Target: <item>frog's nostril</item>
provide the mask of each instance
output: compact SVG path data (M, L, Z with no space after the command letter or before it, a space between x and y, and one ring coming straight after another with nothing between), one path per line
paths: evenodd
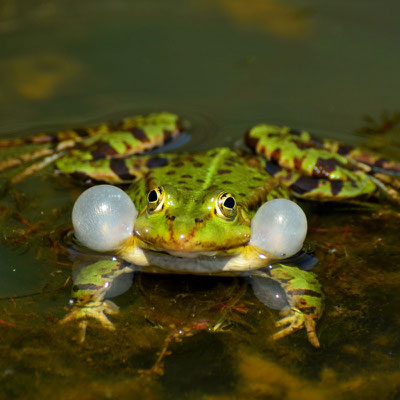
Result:
M203 221L203 219L199 218L195 218L195 222L198 223L202 223Z
M174 221L176 217L174 216L172 216L168 215L167 218L169 220Z

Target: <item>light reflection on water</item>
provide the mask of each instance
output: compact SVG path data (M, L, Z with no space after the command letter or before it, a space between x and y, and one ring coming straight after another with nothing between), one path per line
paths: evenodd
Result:
M349 134L361 126L364 114L378 117L383 110L397 111L400 56L393 38L399 34L395 1L387 1L379 9L373 1L358 3L338 2L322 7L316 1L203 1L69 2L39 0L34 2L2 0L0 23L0 132L3 137L64 128L142 112L166 110L178 113L191 122L194 131L184 150L196 150L235 144L249 127L262 121L311 129L319 134L352 143L372 140L398 157L398 149L381 136ZM69 227L70 207L82 188L47 171L22 183L1 199L7 212L3 225L0 295L0 393L6 398L41 398L51 392L59 397L171 398L209 399L246 398L377 398L398 398L399 322L395 310L399 310L399 264L397 214L387 210L359 212L311 207L310 236L321 261L316 270L325 289L328 306L319 327L321 350L311 348L301 332L274 344L267 340L278 314L263 308L248 289L238 307L229 314L230 325L222 332L213 334L202 330L202 321L198 321L198 333L167 345L171 354L162 361L162 376L141 374L138 370L151 368L164 347L173 325L185 319L185 308L167 308L169 296L156 298L151 306L138 283L118 300L123 313L113 318L119 330L112 332L88 328L88 340L81 346L75 341L76 327L56 324L64 316L70 290L70 260L57 249L58 232ZM154 287L190 298L194 307L200 303L174 281L149 278L149 287ZM209 296L222 294L234 287L217 281L211 291L196 293L206 305ZM14 216L21 214L32 224L48 218L49 223L32 232ZM62 207L62 216L53 211ZM27 194L25 201L18 193Z

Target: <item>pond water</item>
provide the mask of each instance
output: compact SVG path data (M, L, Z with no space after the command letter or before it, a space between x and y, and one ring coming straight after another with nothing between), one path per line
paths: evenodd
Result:
M71 398L92 399L189 399L216 400L239 399L400 399L400 295L399 209L383 202L365 208L355 204L338 206L301 204L307 209L309 228L308 240L320 261L314 269L326 295L325 313L316 330L322 347L315 350L302 330L273 343L270 339L279 313L262 306L243 279L141 275L127 292L115 299L122 312L111 317L118 329L110 331L89 324L84 343L79 343L76 324L58 324L67 312L71 289L72 261L63 241L71 226L70 214L74 200L84 188L71 181L53 174L51 166L14 186L7 183L14 170L1 176L0 343L0 398L11 399ZM21 138L32 133L67 128L136 114L164 110L175 112L191 122L191 139L181 149L196 150L236 145L248 128L261 121L311 130L320 136L369 147L394 158L400 159L399 122L400 55L398 48L400 6L396 0L339 2L323 4L314 0L170 0L114 1L0 0L0 136ZM172 332L190 318L195 307L197 320L187 332L177 338ZM222 328L212 333L203 321L222 319ZM10 157L10 149L0 149L0 158ZM215 304L229 305L215 310Z

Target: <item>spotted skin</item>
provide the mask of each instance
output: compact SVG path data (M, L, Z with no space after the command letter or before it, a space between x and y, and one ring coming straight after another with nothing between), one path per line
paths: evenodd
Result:
M100 124L95 126L52 133L37 134L24 139L6 139L0 140L0 147L7 147L32 143L37 144L46 144L40 151L28 153L0 162L0 171L42 158L42 160L31 165L14 177L11 182L16 183L35 173L46 166L55 162L58 170L65 173L97 181L106 181L112 183L132 182L137 176L133 171L138 169L133 161L125 166L119 160L164 145L178 136L182 128L182 123L177 115L165 112L128 118L113 124ZM144 175L139 172L138 176Z
M39 134L26 139L6 140L0 141L0 146L20 145L26 143L48 143L41 152L30 153L0 163L0 170L45 157L41 162L35 163L17 176L17 182L54 161L59 172L87 180L114 183L133 183L127 191L139 212L132 235L116 251L117 258L88 265L76 276L73 291L75 306L64 322L76 319L96 318L105 326L111 329L112 325L104 313L115 311L110 301L105 300L107 288L113 279L132 270L130 262L152 272L167 272L221 274L249 271L258 271L269 266L267 277L278 281L285 291L290 308L277 324L280 329L272 338L278 339L305 327L310 344L319 347L315 324L322 314L324 296L315 275L274 261L270 256L250 243L251 220L261 204L275 198L288 198L292 195L312 200L344 200L356 197L377 195L379 188L400 204L398 181L394 176L400 172L400 164L336 142L316 139L307 132L267 125L254 126L246 135L246 143L255 154L223 148L218 148L203 152L171 154L167 153L141 154L176 138L183 124L178 116L166 112L124 119L121 123L100 125L50 134Z
M252 128L247 132L245 140L247 145L256 153L261 155L267 160L266 169L277 179L290 188L295 196L312 200L327 201L337 201L351 199L356 197L378 195L378 188L387 195L393 202L400 203L399 186L396 176L400 174L400 163L384 159L379 155L365 152L360 149L344 145L336 141L316 139L306 131L293 130L288 127L282 127L262 124Z

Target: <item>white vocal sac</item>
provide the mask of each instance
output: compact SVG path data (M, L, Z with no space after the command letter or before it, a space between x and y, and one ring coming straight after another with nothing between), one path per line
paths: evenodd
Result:
M72 213L72 219L75 235L78 241L83 245L93 250L100 251L110 251L115 249L126 239L132 235L135 220L138 213L131 199L123 190L111 185L99 185L88 189L79 196L74 205Z
M254 217L251 221L251 231L250 244L260 248L269 254L272 258L281 259L289 257L297 253L302 247L307 231L307 219L302 209L295 203L289 200L283 199L274 199L263 204L257 211Z

